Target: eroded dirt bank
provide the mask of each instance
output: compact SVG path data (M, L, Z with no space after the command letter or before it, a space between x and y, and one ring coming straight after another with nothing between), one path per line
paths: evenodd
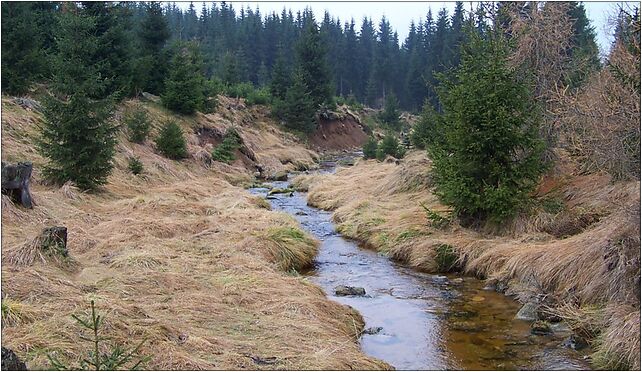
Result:
M62 187L46 184L41 177L42 159L33 147L41 114L15 104L11 98L2 97L2 161L33 161L32 194L36 205L32 211L17 207L6 197L2 196L2 344L14 350L30 369L51 368L46 354L54 352L61 361L75 366L91 347L80 339L81 331L71 314L87 314L90 300L95 300L98 312L105 316L104 335L131 346L146 338L141 354L151 356L147 369L380 369L389 366L362 353L356 340L363 323L359 313L327 299L319 287L287 272L308 266L317 251L318 242L300 229L295 219L283 213L273 212L263 199L251 196L241 185L251 181L255 166L259 163L267 176L287 173L294 169L314 166L316 154L299 145L292 136L279 130L260 107L246 108L222 97L217 114L175 118L155 103L143 103L153 122L152 139L165 119L176 119L186 135L190 157L177 163L158 155L151 140L141 145L129 142L124 133L120 133L114 171L103 191L85 194L69 184ZM210 161L209 154L217 136L233 125L238 128L247 152L231 165ZM43 228L54 226L67 226L69 258L60 258L38 251L30 244ZM129 156L137 156L144 165L143 175L135 176L127 170Z
M333 219L343 235L356 239L396 260L425 272L437 272L443 263L444 253L453 252L461 271L484 278L499 291L538 306L540 317L552 322L561 316L572 326L576 333L589 339L595 352L592 357L595 366L640 368L640 302L639 181L614 183L605 175L576 175L570 162L564 164L570 168L559 173L567 176L550 176L544 179L538 192L535 213L517 219L499 230L487 228L473 229L460 226L456 220L448 220L448 208L440 204L431 190L430 161L423 152L415 151L410 153L399 165L360 160L354 167L341 169L334 175L299 176L293 183L301 190L309 189L308 204L333 211ZM425 211L421 204L444 219L437 218Z

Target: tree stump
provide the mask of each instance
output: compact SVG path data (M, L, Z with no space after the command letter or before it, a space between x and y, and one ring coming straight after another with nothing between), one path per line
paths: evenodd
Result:
M33 208L32 201L29 189L29 183L33 167L31 162L20 162L15 165L5 164L3 161L2 165L1 176L1 189L2 193L7 195L16 202L27 208Z
M21 361L13 351L5 347L1 347L1 369L4 371L10 370L17 371L23 371L27 370L25 363Z
M64 257L68 257L67 240L67 227L53 227L45 228L39 237L41 242L41 251L52 253Z

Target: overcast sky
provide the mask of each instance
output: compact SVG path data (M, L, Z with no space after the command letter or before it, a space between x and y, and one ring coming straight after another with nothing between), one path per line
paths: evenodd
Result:
M333 2L317 1L313 2L297 1L286 2L280 1L259 2L235 1L227 1L232 4L237 11L242 7L259 8L263 16L272 12L280 13L284 7L291 9L295 12L309 6L313 11L318 21L322 19L324 11L328 10L333 17L338 17L343 23L351 18L355 19L357 27L360 27L362 16L371 17L376 25L381 17L385 15L399 35L400 43L404 40L407 35L411 20L417 22L420 18L424 20L429 9L432 9L434 18L441 7L447 8L451 16L455 2L408 2L400 1L378 2L337 1ZM610 46L612 38L608 20L610 15L614 15L618 2L584 2L587 14L595 28L598 36L598 43L603 53L607 52ZM465 10L470 9L471 3L465 1ZM195 2L196 8L200 9L200 2ZM188 3L183 3L180 7L186 7Z

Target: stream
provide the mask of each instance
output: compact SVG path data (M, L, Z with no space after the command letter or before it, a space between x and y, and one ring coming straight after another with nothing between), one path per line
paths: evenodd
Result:
M416 271L394 262L372 250L360 248L356 242L344 238L336 232L331 213L307 206L306 193L295 192L291 197L287 194L276 194L269 197L273 210L286 212L296 218L303 228L320 240L321 245L312 270L301 274L323 288L330 299L351 306L360 312L372 334L365 333L359 340L364 353L385 361L399 370L443 370L447 369L468 370L585 370L591 368L584 357L589 351L575 351L561 345L571 333L562 326L555 327L552 335L538 336L530 334L530 322L514 319L520 307L519 303L497 292L485 290L483 281L474 278L454 275L432 275ZM367 295L360 297L337 297L333 288L340 285L363 287ZM336 162L324 162L318 172L334 172ZM252 188L250 193L267 196L269 188ZM267 183L273 187L288 188L289 181Z

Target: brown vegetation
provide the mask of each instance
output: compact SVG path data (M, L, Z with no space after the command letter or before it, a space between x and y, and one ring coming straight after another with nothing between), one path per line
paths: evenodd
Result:
M536 300L553 307L569 304L573 309L591 306L607 309L601 312L596 357L607 354L609 362L622 357L621 365L639 369L640 250L640 181L614 182L608 175L579 175L574 162L560 150L559 157L567 161L559 167L566 169L564 174L551 174L540 189L533 210L502 227L487 226L478 230L463 227L449 214L449 208L441 204L431 190L429 161L422 152L412 151L399 165L360 160L354 167L341 169L334 175L301 176L295 180L297 185L309 188L309 204L334 211L334 219L342 233L417 269L435 272L440 267L437 258L442 247L451 247L457 256L458 265L464 272L509 285L508 293L523 301Z
M309 264L316 251L316 242L300 230L294 218L268 210L270 206L233 184L251 181L251 174L241 159L231 165L215 162L204 167L195 155L209 149L197 139L196 129L237 127L248 149L269 172L282 172L313 163L315 154L297 144L292 137L278 130L261 112L262 108L238 109L221 96L221 109L215 114L180 119L192 158L179 162L159 156L149 141L141 145L128 142L124 133L120 137L114 169L107 185L97 193L83 193L70 184L60 187L46 184L39 171L44 161L32 147L41 116L2 98L2 161L30 160L34 162L33 186L34 210L24 210L2 197L2 295L3 344L14 350L32 369L49 368L47 353L55 353L61 361L76 364L87 352L77 325L70 315L86 312L92 299L105 319L103 331L113 342L134 345L146 337L141 353L152 357L145 369L362 369L387 368L386 364L363 355L355 341L364 323L354 310L328 300L320 289L293 271ZM39 255L35 238L43 228L56 225L68 227L68 251L75 264L73 271ZM144 106L153 120L152 138L156 135L159 125L169 114L159 106L149 103ZM136 177L127 170L127 158L137 156L145 166L142 174Z

